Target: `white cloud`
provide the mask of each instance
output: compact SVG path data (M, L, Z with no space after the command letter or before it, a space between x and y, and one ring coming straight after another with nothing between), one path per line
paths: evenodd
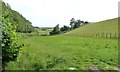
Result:
M19 12L25 17L32 22L34 26L54 26L59 23L61 26L66 24L67 25L69 24L69 20L73 17L76 19L79 19L91 21L100 21L102 20L114 18L118 16L118 1L120 0L2 0L10 4L12 8L13 9Z

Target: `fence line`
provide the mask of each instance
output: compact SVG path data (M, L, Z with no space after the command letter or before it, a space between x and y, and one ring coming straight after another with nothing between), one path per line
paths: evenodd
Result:
M110 32L109 33L107 32L106 34L104 31L103 33L84 33L84 34L70 34L70 35L72 35L72 36L80 36L80 37L97 37L100 38L101 37L101 38L120 38L120 33L117 32L114 32L112 33ZM69 33L68 36L69 36ZM67 35L67 34L66 35Z
M108 33L95 33L83 34L79 34L79 36L86 37L96 37L109 38L120 38L120 34L116 33L118 32L110 33L112 32ZM77 34L77 36L78 36L78 35Z

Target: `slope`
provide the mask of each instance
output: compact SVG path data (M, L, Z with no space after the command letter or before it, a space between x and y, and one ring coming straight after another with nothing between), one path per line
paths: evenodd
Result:
M16 27L17 30L15 31L20 32L32 32L33 31L33 27L31 22L24 17L18 12L12 9L11 9L10 5L3 2L2 3L2 14L6 13L4 12L6 11L10 13L12 17L11 21L12 19L11 23L12 21L12 24L16 24L17 28Z
M79 36L88 36L86 35L90 36L89 35L95 36L99 34L99 35L104 34L105 35L106 34L110 35L111 33L111 36L118 35L118 18L113 18L115 19L111 19L99 22L89 24L82 26L79 28L74 30L64 34L67 35L72 35L76 36L74 35Z

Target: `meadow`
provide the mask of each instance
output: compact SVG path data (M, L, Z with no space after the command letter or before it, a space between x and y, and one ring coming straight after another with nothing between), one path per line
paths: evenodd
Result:
M118 20L120 18L109 19L104 21L96 22L92 23L94 22L82 21L81 19L75 20L77 19L72 18L69 23L65 24L65 26L61 27L60 28L58 24L62 22L56 22L59 21L55 19L53 15L51 19L47 20L46 18L45 21L54 20L54 21L57 25L54 27L36 27L32 25L33 23L28 20L20 13L14 10L12 10L9 4L2 1L0 1L2 6L2 22L0 22L0 33L1 31L0 39L2 51L2 56L1 58L3 67L0 67L0 71L3 70L54 70L98 70L98 72L102 70L114 70L120 71L120 70L118 70L118 65L120 68L120 63L118 59L118 39L120 39L120 31L118 31ZM44 20L44 16L43 19L39 18L40 20L36 23L40 26L42 26L41 21ZM44 23L46 26L50 24ZM41 16L39 15L38 15L36 16ZM63 17L62 20L64 20ZM67 20L66 18L65 21Z
M21 38L20 39L18 43L20 44L24 44L24 46L21 50L17 59L17 61L9 62L6 67L6 70L70 70L68 69L73 68L76 70L87 70L92 69L93 71L95 66L96 67L101 70L116 70L118 65L118 40L114 38L113 39L109 38L93 38L87 37L89 38L74 36L57 35L55 36L25 36ZM22 33L21 37L23 35Z
M5 69L8 70L97 70L118 70L118 68L116 67L120 66L118 63L118 39L119 35L118 28L118 19L116 18L114 19L108 20L95 23L89 24L82 26L81 27L65 33L63 34L54 35L50 36L49 35L50 30L39 30L39 32L27 33L17 33L18 43L19 45L23 45L23 47L21 49L16 61L12 61L8 63ZM97 34L99 33L111 33L111 37L110 34L108 36L110 37L102 36L89 36L90 33L91 34ZM88 36L84 36L84 35L88 35Z

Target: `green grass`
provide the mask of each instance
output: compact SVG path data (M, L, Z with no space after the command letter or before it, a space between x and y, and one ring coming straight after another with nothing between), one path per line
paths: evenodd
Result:
M23 44L24 42L25 46L21 49L21 51L18 57L17 61L13 62L9 62L6 67L7 70L44 70L66 70L72 67L76 68L78 70L84 70L91 69L91 67L95 65L96 66L100 69L108 70L110 69L114 70L114 67L119 66L117 65L118 61L118 45L117 39L110 39L86 38L79 37L65 36L32 36L30 37L24 38L19 41L19 44Z
M26 33L21 33L17 32L16 36L17 34L17 38L26 38L30 36L38 36L45 35L49 35L49 32L52 30L45 30L47 31L41 30L38 32Z
M9 62L6 67L6 70L67 70L72 67L73 68L74 68L77 70L84 70L93 69L94 66L101 70L115 70L116 67L120 65L118 65L118 39L116 38L104 38L86 37L81 37L80 34L84 34L101 33L111 33L118 32L118 29L117 18L114 19L108 20L96 23L86 25L74 30L67 33L61 35L49 36L44 36L34 35L34 33L32 33L33 35L31 36L27 34L21 33L23 34L19 33L16 35L20 38L18 44L23 44L25 45L21 50L17 59L17 61ZM36 33L39 34L45 34L49 32L39 32L41 33Z
M101 33L99 34L104 33L110 33L114 34L116 32L118 35L118 18L114 18L114 19L107 20L95 23L87 24L89 25L82 26L79 28L69 32L64 35L73 35L71 36L75 35L80 36L80 35L84 35L89 34L87 35L92 34L96 34ZM119 31L119 33L120 33L120 32Z

